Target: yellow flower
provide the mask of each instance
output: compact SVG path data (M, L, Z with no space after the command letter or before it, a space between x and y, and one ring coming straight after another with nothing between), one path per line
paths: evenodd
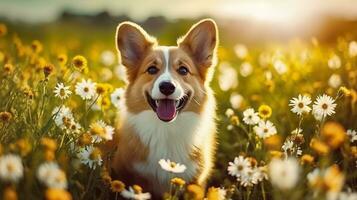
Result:
M44 159L47 161L53 161L55 159L55 155L54 151L49 150L45 150L44 155Z
M70 194L70 193L65 190L61 189L53 189L49 188L51 189L47 189L45 193L45 199L48 200L72 200L72 198Z
M98 123L92 123L90 127L90 133L95 136L104 137L105 137L105 128Z
M240 122L239 123L239 119L238 116L234 115L232 117L231 115L230 121L232 125L238 126Z
M341 146L344 142L346 138L346 134L345 130L341 124L334 122L328 122L324 124L321 131L321 135L323 139L332 149L336 149Z
M339 192L342 188L344 184L344 178L345 180L344 174L340 171L338 166L337 165L333 165L327 169L324 176L324 181L327 191Z
M101 158L101 152L99 148L94 147L89 157L90 157L91 160L99 160L97 159Z
M196 200L202 200L204 197L204 192L203 188L198 185L194 184L191 184L187 186L187 190L191 198L191 199Z
M57 144L55 140L50 138L44 137L42 138L41 138L40 142L42 146L46 149L51 151L55 151L57 148Z
M18 140L17 139L16 144L20 152L21 156L25 156L30 152L32 148L31 144L28 139L25 139L23 138Z
M43 70L45 77L48 77L54 70L54 66L52 64L48 63L49 64L45 64L43 68Z
M105 95L113 91L113 87L109 84L105 83L98 83L96 86L96 93L99 95Z
M111 191L115 193L118 193L124 190L125 188L125 184L122 182L118 180L113 180L115 181L111 181Z
M306 154L302 155L302 156L300 160L302 164L313 164L314 160L314 157L309 154Z
M271 107L270 107L267 105L261 105L258 110L259 114L260 117L266 119L270 117L272 113L272 111Z
M79 145L82 146L90 145L92 142L92 138L89 133L83 133L79 138Z
M105 184L111 185L112 180L110 176L107 174L103 174L105 175L101 175L103 176L101 177Z
M327 145L323 142L322 141L315 138L313 138L310 142L310 147L319 154L321 155L325 155L329 153L330 151L330 149L328 145Z
M133 187L132 187L135 193L138 194L142 193L143 189L142 190L141 186L137 185L133 185Z
M36 40L34 40L31 45L31 47L34 53L40 53L43 49L43 47L40 41Z
M271 150L273 151L269 151L269 155L273 158L280 158L284 155L283 154L281 151Z
M72 60L72 64L74 68L80 71L86 70L84 69L87 68L87 59L84 57L80 55L75 56Z
M11 74L14 70L14 68L12 64L8 63L6 65L5 63L3 70L4 68L4 73L8 75L9 74Z
M185 185L185 181L183 179L175 177L176 178L172 178L171 181L172 184L178 186L183 187L181 186Z
M67 62L68 58L66 54L59 54L57 57L58 62L62 65L65 65Z
M5 59L5 55L1 50L0 52L0 62L3 62Z
M350 154L355 158L357 158L357 146L352 146L350 149ZM1 155L1 151L0 153Z
M3 199L6 200L17 200L18 198L17 199L17 194L15 188L14 188L10 186L11 187L6 187L3 192Z
M347 89L347 88L343 86L339 88L339 91L341 91L343 95L347 97L351 96L351 90Z
M264 139L264 144L267 149L272 150L279 150L281 147L282 141L281 136L280 136L276 134L274 135L273 135L269 137Z
M111 102L109 98L107 97L100 97L99 99L98 97L98 101L97 103L100 107L101 109L106 110L110 108Z
M6 123L10 122L12 118L12 114L9 112L3 111L5 112L0 112L0 120L5 123Z
M219 189L214 187L210 187L208 190L207 195L207 200L220 200Z
M1 23L0 24L0 37L5 36L7 33L7 26L5 24Z

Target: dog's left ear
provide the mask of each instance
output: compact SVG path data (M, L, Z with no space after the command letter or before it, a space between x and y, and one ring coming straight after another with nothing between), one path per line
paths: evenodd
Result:
M217 26L215 22L211 19L204 19L192 26L190 30L188 31L186 35L178 40L178 46L184 49L191 55L198 66L203 73L206 73L208 69L216 64L216 54L218 43L218 35Z

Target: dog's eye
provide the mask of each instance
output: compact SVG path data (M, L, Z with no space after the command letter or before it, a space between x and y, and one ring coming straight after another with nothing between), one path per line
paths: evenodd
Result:
M180 75L187 75L189 72L188 68L184 66L180 66L177 71Z
M147 70L148 73L152 75L156 74L157 72L158 74L159 69L155 66L150 66Z

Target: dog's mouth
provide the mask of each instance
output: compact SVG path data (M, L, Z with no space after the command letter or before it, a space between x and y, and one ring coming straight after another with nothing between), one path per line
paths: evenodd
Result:
M149 104L157 115L160 120L167 122L173 121L176 117L179 112L185 107L191 95L191 93L190 92L186 94L181 98L176 100L174 99L167 99L169 98L161 99L154 99L150 96L148 92L146 92L146 98Z

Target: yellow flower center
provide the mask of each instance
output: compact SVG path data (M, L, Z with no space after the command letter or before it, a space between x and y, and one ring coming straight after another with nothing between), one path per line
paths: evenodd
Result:
M8 163L6 167L7 169L10 173L14 171L15 170L15 166L11 163Z
M172 168L176 167L176 163L172 162L170 164L171 169Z
M304 104L300 102L298 105L299 108L303 108L304 106Z
M60 96L65 96L65 90L62 88L60 91Z

